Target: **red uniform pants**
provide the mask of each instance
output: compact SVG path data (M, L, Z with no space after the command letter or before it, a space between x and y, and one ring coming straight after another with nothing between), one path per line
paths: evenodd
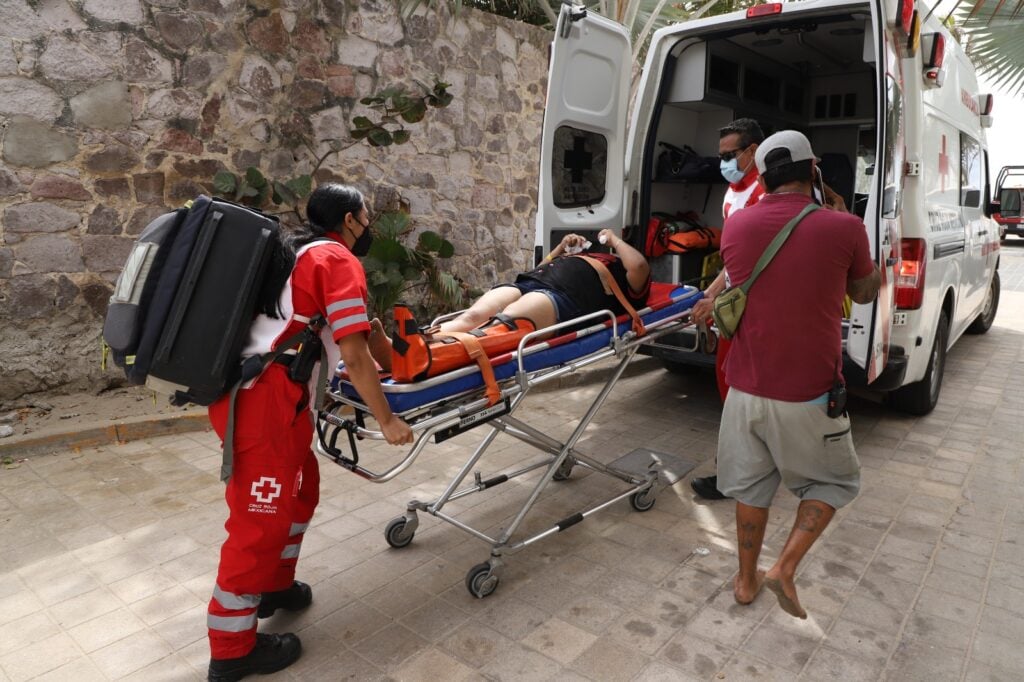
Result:
M724 364L732 342L719 335L717 341L717 345L715 367L716 381L722 403L724 404L726 398L729 390L729 386L726 382Z
M255 645L260 593L283 590L292 584L302 539L319 499L318 463L310 448L313 430L306 386L289 380L284 366L272 364L251 388L238 391L236 400L233 473L227 483L225 498L230 512L225 527L229 535L222 547L216 585L208 610L209 641L213 658L234 658L247 654ZM229 404L226 396L209 407L210 422L222 440L225 436Z

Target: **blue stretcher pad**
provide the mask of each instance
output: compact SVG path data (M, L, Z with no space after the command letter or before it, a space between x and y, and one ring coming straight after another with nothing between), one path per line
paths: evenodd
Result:
M414 383L397 383L389 378L382 380L382 389L392 411L400 415L424 406L484 391L484 382L478 367L473 364ZM585 328L531 344L523 351L523 367L527 373L539 372L574 362L610 347L613 337L610 320L591 319ZM662 322L677 319L704 296L700 290L690 286L663 286L653 289L648 307L638 311L645 326L654 329ZM499 384L514 377L519 367L515 351L491 358L495 379ZM362 402L351 383L340 375L340 370L331 381L331 391ZM631 319L623 314L616 321L617 334L621 337L631 331Z

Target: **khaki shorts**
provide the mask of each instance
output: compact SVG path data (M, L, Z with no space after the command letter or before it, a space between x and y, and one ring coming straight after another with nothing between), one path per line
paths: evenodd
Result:
M860 487L860 466L852 441L849 417L829 418L823 401L799 403L781 401L756 396L731 388L724 406L718 444L718 489L724 494L750 506L768 509L780 483L801 499L820 500L836 509L855 499Z

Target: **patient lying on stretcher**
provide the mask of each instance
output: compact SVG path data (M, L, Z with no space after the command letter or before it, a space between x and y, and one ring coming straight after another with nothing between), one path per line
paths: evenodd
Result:
M459 316L442 324L427 335L419 331L407 310L396 307L391 368L395 381L415 381L442 373L476 360L480 354L491 356L514 349L524 334L591 313L607 309L618 315L629 312L614 290L634 309L644 308L650 289L650 268L644 256L608 229L599 232L598 240L613 249L615 254L597 253L567 254L583 247L586 241L583 236L568 234L537 268L518 275L514 283L499 285L487 292Z

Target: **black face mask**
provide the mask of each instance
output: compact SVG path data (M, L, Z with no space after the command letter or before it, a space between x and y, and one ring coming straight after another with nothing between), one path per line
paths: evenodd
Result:
M369 223L366 224L363 231L356 239L351 248L351 252L356 256L360 258L366 256L370 249L373 241L373 236L369 227Z

